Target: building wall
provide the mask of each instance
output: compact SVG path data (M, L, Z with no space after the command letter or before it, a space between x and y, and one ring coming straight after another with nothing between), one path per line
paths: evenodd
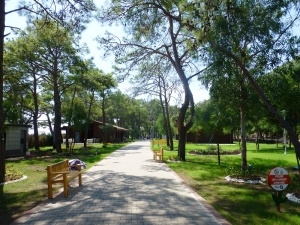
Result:
M93 139L96 143L99 142L103 142L103 133L101 124L97 122L94 122L89 125L87 139ZM125 133L125 131L123 130L118 130L115 126L114 128L109 134L108 142L116 143L124 141ZM74 131L72 128L70 129L69 138L75 138L76 142L83 142L84 140L84 132L76 132L74 133ZM78 140L74 137L76 137L76 134L75 133L78 133Z

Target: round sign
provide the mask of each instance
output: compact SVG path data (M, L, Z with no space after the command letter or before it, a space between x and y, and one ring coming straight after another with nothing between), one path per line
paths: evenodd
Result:
M290 182L290 178L288 172L284 169L280 167L274 167L276 168L271 169L269 173L268 174L268 182L271 187L275 190L277 191L281 191L285 189L288 185Z

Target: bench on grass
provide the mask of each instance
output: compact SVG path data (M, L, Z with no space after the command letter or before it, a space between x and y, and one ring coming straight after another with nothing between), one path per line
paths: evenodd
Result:
M156 160L161 159L159 160L163 161L164 151L163 152L163 147L161 147L160 146L159 151L153 151L153 159Z
M67 160L63 160L65 161L60 162L50 165L47 166L47 172L48 192L48 199L52 199L53 197L53 192L52 185L55 183L63 183L64 193L64 194L65 199L68 195L68 189L69 183L73 178L78 177L79 184L81 187L82 183L82 180L81 165L75 165L69 166L69 161ZM76 170L70 170L70 167L75 167Z

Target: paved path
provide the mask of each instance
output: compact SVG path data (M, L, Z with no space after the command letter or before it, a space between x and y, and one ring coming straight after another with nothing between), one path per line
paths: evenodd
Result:
M100 224L113 225L171 225L206 225L229 224L199 196L183 183L179 177L163 163L155 162L152 158L152 153L149 146L151 144L147 141L139 141L131 144L116 151L106 158L85 172L83 178L83 186L78 187L78 182L73 184L68 198L63 198L61 194L54 199L46 201L37 207L29 211L23 216L11 224L14 225L19 224L42 225L65 225L69 224L84 225L96 225Z

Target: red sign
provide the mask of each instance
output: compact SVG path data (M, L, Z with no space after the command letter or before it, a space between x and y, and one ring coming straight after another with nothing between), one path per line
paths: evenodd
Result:
M271 187L275 190L280 191L284 190L288 185L290 182L290 178L288 172L284 169L280 167L276 167L272 169L271 169L269 173L268 174L268 182Z

